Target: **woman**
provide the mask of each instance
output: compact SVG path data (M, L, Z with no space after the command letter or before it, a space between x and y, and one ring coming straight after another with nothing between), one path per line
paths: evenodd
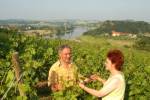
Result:
M124 57L121 51L119 50L112 50L108 52L107 57L105 64L106 70L108 70L110 73L110 78L109 76L108 80L105 80L100 77L96 75L91 75L90 79L91 78L93 80L97 80L103 83L103 88L99 90L95 90L87 87L82 83L79 83L79 86L87 92L93 95L98 97L102 97L102 100L122 100L124 99L125 87L125 81L123 73L121 72L122 66L124 62Z

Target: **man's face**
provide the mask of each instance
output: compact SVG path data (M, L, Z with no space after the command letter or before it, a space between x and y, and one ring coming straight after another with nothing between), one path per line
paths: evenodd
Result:
M60 58L63 62L67 63L70 63L71 59L71 52L70 48L65 48L60 52L59 56L60 54Z

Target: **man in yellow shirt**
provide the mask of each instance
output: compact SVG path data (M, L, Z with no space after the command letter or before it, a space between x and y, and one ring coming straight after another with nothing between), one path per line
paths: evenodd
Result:
M72 86L76 84L78 78L77 67L76 65L71 62L71 48L67 45L64 45L60 46L60 47L58 51L59 56L59 60L55 63L52 66L49 71L48 80L48 85L51 89L53 91L58 91L63 90L67 87L68 87Z

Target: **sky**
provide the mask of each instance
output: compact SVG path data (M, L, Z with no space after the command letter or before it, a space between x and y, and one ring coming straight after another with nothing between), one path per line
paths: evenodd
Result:
M93 20L100 20L104 21L105 20L129 20L146 21L150 22L150 0L0 0L0 19L23 19L38 20L42 20L61 19L74 19Z

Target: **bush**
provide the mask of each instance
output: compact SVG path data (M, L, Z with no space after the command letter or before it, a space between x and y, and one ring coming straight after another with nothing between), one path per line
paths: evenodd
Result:
M145 50L150 51L150 37L147 37L143 36L141 37L135 42L134 47L141 50Z

